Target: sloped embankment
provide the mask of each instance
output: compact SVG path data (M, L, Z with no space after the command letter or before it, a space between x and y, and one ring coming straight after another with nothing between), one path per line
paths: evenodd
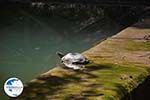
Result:
M23 94L16 99L21 100L118 100L125 96L125 95L129 93L145 80L149 75L150 58L150 29L146 26L150 26L150 20L148 19L143 20L143 21L133 25L133 26L127 28L116 35L106 40L94 47L88 50L83 53L87 58L91 60L91 64L87 65L85 69L81 71L75 71L63 68L64 67L57 67L41 75L35 79L30 82L26 84Z

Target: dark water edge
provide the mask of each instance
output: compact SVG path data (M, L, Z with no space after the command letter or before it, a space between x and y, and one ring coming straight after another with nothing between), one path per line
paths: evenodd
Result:
M128 94L121 100L150 100L150 75L149 78L148 76L142 84L141 84L129 94Z

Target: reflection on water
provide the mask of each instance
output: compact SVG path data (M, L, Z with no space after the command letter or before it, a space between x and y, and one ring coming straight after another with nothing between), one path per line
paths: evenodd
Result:
M42 16L38 16L23 10L19 10L15 13L8 10L7 11L1 10L2 15L0 19L1 23L0 24L0 75L0 80L1 90L3 86L3 83L7 78L12 77L16 77L20 78L23 82L26 82L32 79L38 75L52 68L58 64L59 64L59 59L55 53L57 52L55 51L61 51L65 53L70 52L81 52L88 49L94 45L92 44L94 44L108 36L110 36L114 34L119 28L119 26L114 22L108 18L103 19L103 23L99 22L98 24L91 28L86 29L82 32L80 32L80 33L76 31L79 27L75 22L67 20L57 16L50 16L46 15ZM98 30L94 30L94 27L98 28L96 29Z

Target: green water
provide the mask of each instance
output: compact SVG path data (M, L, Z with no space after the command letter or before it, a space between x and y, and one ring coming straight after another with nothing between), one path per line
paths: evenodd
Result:
M103 21L103 23L99 22L100 25L94 26L99 30L94 30L93 28L85 30L81 33L75 31L79 29L79 25L72 21L70 21L61 17L56 16L42 15L37 15L27 12L23 10L13 11L11 13L11 9L7 10L8 11L1 10L0 23L0 86L0 94L2 94L1 99L2 100L7 100L7 97L3 91L3 87L4 81L10 77L16 77L20 78L23 82L24 83L34 78L40 74L45 72L60 64L60 60L55 53L57 52L55 51L61 51L65 53L70 52L81 52L86 50L93 46L98 42L107 37L112 35L116 33L117 30L119 30L119 26L109 18L108 17L106 21Z

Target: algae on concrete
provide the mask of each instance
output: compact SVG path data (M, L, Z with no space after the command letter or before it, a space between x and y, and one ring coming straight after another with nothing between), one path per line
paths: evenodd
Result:
M144 81L144 80L148 75L148 71L143 67L132 65L122 65L106 63L102 64L103 63L91 63L82 71L75 71L67 69L60 67L56 69L48 74L44 74L40 76L36 79L28 83L25 89L23 94L17 99L22 100L76 100L80 99L81 100L95 100L97 97L97 100L118 100L124 96L126 94L131 92L133 88L136 88L140 83Z

